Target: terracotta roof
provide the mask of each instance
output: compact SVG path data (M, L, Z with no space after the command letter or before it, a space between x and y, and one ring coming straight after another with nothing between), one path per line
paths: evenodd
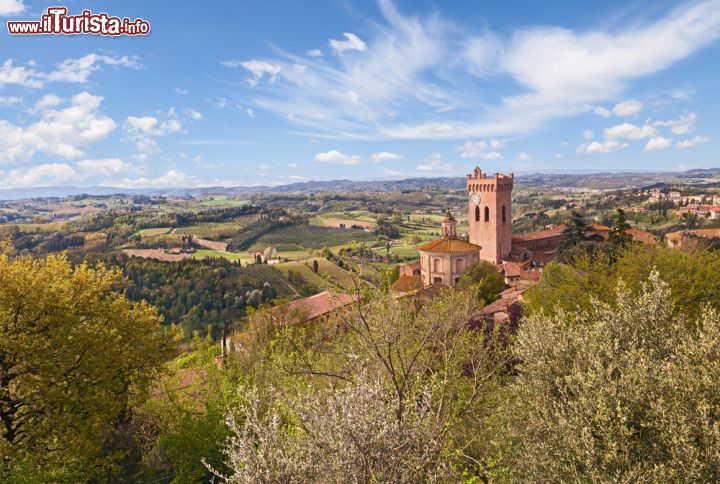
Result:
M453 253L459 253L479 251L482 247L456 238L446 237L442 237L418 247L418 251L430 252Z
M657 238L651 233L646 231L634 229L630 229L626 232L633 237L633 240L648 244L654 244L657 242Z
M422 288L422 281L420 276L402 275L392 286L392 290L396 292L408 292L420 289Z
M355 300L352 296L345 294L336 294L328 291L324 291L316 295L294 301L274 309L279 311L286 312L297 310L307 311L306 322L324 315L332 311L351 303Z
M720 228L710 228L708 229L704 229L684 230L673 232L666 234L666 238L670 240L674 240L682 238L685 235L693 235L698 237L709 238L720 238Z
M609 231L611 230L610 227L601 224L595 223L594 223L590 225L589 228L596 231Z
M566 227L566 224L560 224L550 229L540 230L532 232L521 234L514 234L511 240L520 242L533 240L537 240L545 238L555 237L563 234Z
M506 277L519 277L522 269L521 268L522 264L510 262L502 262L502 269L504 272Z

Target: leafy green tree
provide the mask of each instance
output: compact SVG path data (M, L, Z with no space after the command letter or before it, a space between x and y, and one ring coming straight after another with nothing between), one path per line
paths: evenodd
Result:
M174 351L175 344L171 335L160 331L160 318L156 310L145 303L133 304L115 290L120 281L120 274L117 270L92 269L85 265L72 267L64 255L55 255L37 259L1 253L0 258L0 457L0 480L82 481L94 478L103 480L113 473L122 454L113 450L111 443L116 430L130 418L130 400L142 397L151 381Z
M573 210L567 223L564 232L564 237L558 248L558 258L561 260L569 260L575 253L583 251L591 251L598 247L596 246L602 243L602 238L597 236L589 236L588 232L590 228L584 217L578 212Z
M496 440L505 444L502 462L506 480L527 482L716 482L720 466L720 440L718 431L720 406L720 313L710 308L703 309L697 319L688 319L672 305L673 297L668 285L654 271L636 295L619 282L613 304L595 302L587 309L550 315L538 312L524 320L512 351L519 362L517 379L511 386L507 406L501 408L502 430Z
M616 295L614 288L621 279L632 293L638 294L653 269L670 285L672 301L677 311L693 316L698 315L704 303L720 309L720 254L716 251L699 250L691 254L658 245L632 244L612 256L605 253L577 253L569 263L551 263L544 267L542 280L524 294L524 312L529 313L542 312L555 315L560 310L573 311L579 308L590 308L592 297L611 304Z
M230 422L233 435L225 447L231 482L256 482L264 476L276 476L279 481L386 482L450 481L459 479L463 471L476 478L484 473L489 442L483 434L500 379L505 376L509 357L497 338L503 329L499 326L490 332L474 330L469 323L478 308L478 300L467 291L450 291L432 300L399 299L374 291L358 294L361 304L350 304L337 311L329 320L313 325L288 323L286 313L256 313L250 325L257 330L248 335L238 356L254 390L238 389L247 398L234 413L243 419Z
M504 279L493 264L482 261L467 268L461 277L458 286L461 289L466 289L471 291L478 300L482 300L487 304L496 300L505 287Z
M615 213L617 213L615 223L611 229L609 235L609 242L616 247L624 247L631 243L633 239L631 234L627 232L631 228L626 219L624 210L617 208Z

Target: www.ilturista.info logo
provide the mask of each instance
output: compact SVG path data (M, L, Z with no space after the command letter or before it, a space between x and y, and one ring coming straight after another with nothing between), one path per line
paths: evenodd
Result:
M76 15L67 15L67 7L49 7L39 21L7 21L8 32L12 35L69 35L86 34L107 36L138 35L148 35L150 31L150 24L145 19L139 18L132 20L126 17L122 18L110 16L106 13L95 14L88 10L83 10L82 14Z

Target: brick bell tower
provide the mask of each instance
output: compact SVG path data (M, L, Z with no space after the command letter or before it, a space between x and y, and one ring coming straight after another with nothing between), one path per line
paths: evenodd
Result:
M511 251L512 223L512 193L514 178L513 174L508 175L496 173L491 177L484 173L477 167L467 177L469 237L469 242L481 246L480 258L494 264L500 263L502 259L507 259Z

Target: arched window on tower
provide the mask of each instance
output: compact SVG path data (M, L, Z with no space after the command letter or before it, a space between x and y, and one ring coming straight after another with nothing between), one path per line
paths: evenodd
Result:
M489 222L490 218L490 212L489 207L485 207L485 222Z
M502 223L506 223L506 208L504 205L502 208Z
M479 222L480 220L480 210L479 206L476 206L475 209L475 221Z

